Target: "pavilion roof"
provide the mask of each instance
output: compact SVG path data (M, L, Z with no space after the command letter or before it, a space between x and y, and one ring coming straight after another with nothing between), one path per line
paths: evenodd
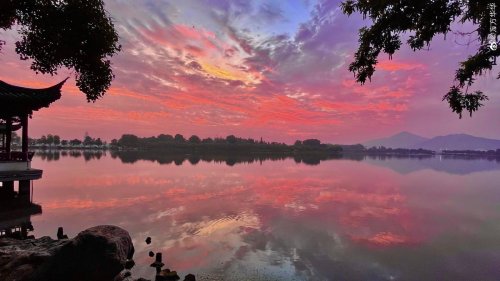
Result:
M61 98L61 88L67 79L66 79L61 82L48 88L37 89L21 87L12 85L0 80L0 118L4 119L10 117L21 116L25 114L30 114L44 107L48 107L53 102Z

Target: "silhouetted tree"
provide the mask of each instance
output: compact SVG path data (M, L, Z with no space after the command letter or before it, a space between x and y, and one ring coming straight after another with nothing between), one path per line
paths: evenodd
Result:
M51 145L52 144L54 143L54 136L52 134L48 134L47 137L47 144Z
M82 143L82 141L77 139L74 139L69 141L70 145L77 146L77 145L81 145Z
M213 143L215 141L211 138L206 138L202 140L202 143L207 144Z
M20 41L16 42L16 51L22 60L32 59L31 70L42 73L55 74L60 67L73 68L76 73L76 84L81 91L86 94L88 101L95 101L107 91L114 76L112 72L109 58L119 51L121 47L118 43L118 37L111 18L105 10L103 0L2 0L0 4L0 29L8 29L13 28L18 31L21 37ZM0 48L6 43L0 39Z
M354 73L357 81L362 84L373 76L380 52L388 53L390 60L395 52L402 46L401 35L407 32L411 34L406 43L415 51L428 47L432 39L437 35L446 34L451 31L450 27L452 23L457 22L463 24L473 23L476 27L473 32L467 33L468 36L473 36L481 43L474 55L470 56L460 64L460 68L455 73L456 84L451 87L449 92L442 98L449 103L450 108L461 117L465 109L471 114L482 106L482 102L488 99L481 91L469 92L469 88L474 82L476 76L481 75L487 70L491 70L495 59L500 55L500 49L496 48L496 39L490 37L490 5L498 4L498 1L458 0L416 0L394 1L377 1L347 0L342 3L342 9L345 14L350 15L355 12L361 13L365 18L369 18L374 24L369 27L362 27L359 32L359 47L351 64L348 69ZM500 79L500 75L496 78Z
M170 142L174 140L174 138L170 135L160 134L157 138L159 141L164 142Z
M124 133L118 142L121 146L135 147L139 145L139 139L137 136L130 134L125 134Z
M237 138L234 135L230 135L226 137L226 142L230 144L234 144L237 142Z
M202 141L201 140L198 136L194 135L190 137L189 140L190 143L198 144Z
M308 139L303 141L303 145L310 146L320 146L321 144L320 140L316 139Z
M39 139L39 143L42 144L47 144L47 137L45 135L41 135L43 136Z
M174 138L175 141L179 143L181 143L185 142L185 137L184 139L183 135L179 134L176 134Z
M227 143L227 142L225 138L216 137L213 142L219 144L223 144Z
M296 140L294 144L295 146L299 146L302 145L302 141L298 140Z
M83 143L85 145L91 145L95 142L94 141L90 136L86 135L84 138Z
M59 145L61 143L60 136L56 135L54 135L53 138L54 142L52 142L56 145Z

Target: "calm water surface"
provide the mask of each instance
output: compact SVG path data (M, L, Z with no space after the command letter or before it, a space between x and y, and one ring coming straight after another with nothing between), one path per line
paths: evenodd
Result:
M54 236L59 225L72 237L85 228L101 224L113 224L128 229L136 246L134 273L151 279L149 251L162 251L167 267L176 270L182 275L194 273L202 280L212 279L237 280L500 280L500 163L488 160L404 159L329 160L313 166L289 160L246 163L229 166L224 163L204 162L160 165L156 162L140 160L133 163L124 163L108 154L98 158L62 156L57 159L35 156L33 167L44 169L44 177L34 183L34 201L42 205L43 214L32 218L36 236ZM152 236L152 245L146 245L144 239Z

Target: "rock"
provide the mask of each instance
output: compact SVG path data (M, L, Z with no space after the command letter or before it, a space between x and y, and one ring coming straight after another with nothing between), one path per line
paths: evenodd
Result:
M67 244L59 250L39 274L48 280L58 281L59 280L83 280L106 281L111 280L123 270L126 260L133 255L134 249L130 236L127 231L115 226L96 226L81 232Z
M136 280L132 278L131 273L131 272L127 270L123 270L125 271L120 272L114 279L113 281L133 281Z
M191 274L189 274L185 276L184 281L196 281L195 275Z
M112 280L123 270L125 262L133 256L134 250L130 236L127 231L115 226L97 226L81 232L73 239L56 240L46 237L34 240L22 240L4 239L0 240L0 274L2 281L50 280L55 281L80 280L107 281Z
M145 241L147 245L148 243L148 245L151 244L151 237L147 237Z
M162 253L156 253L155 262L154 262L149 266L156 268L157 275L158 274L159 274L161 270L161 269L164 265L164 263L162 261Z
M57 232L57 236L58 240L64 239L68 239L68 236L64 234L64 232L63 227L59 227Z
M48 263L53 257L64 246L70 243L70 240L54 240L49 237L43 237L39 239L19 240L8 238L0 239L0 274L2 281L17 281L32 280L33 275L44 265Z
M125 263L124 268L128 270L132 269L135 265L135 264L134 260L130 259L128 259Z
M156 276L155 281L176 281L180 279L176 271L171 271L168 269L164 269L157 275Z
M150 257L154 257L155 255L156 254L152 251L150 251L149 254Z

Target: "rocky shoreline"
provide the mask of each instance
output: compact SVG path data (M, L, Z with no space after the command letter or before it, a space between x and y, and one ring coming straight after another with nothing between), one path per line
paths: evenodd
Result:
M127 231L117 226L103 225L90 228L81 232L75 237L71 239L64 238L57 240L47 237L42 237L38 239L29 239L21 240L10 238L0 238L0 276L3 281L127 281L151 281L143 278L133 278L129 271L135 264L133 260L134 248L131 237ZM150 265L158 270L154 281L160 281L181 280L176 272L168 269L162 269L161 256L157 254L156 262ZM185 281L195 281L195 275L189 274L185 276Z

